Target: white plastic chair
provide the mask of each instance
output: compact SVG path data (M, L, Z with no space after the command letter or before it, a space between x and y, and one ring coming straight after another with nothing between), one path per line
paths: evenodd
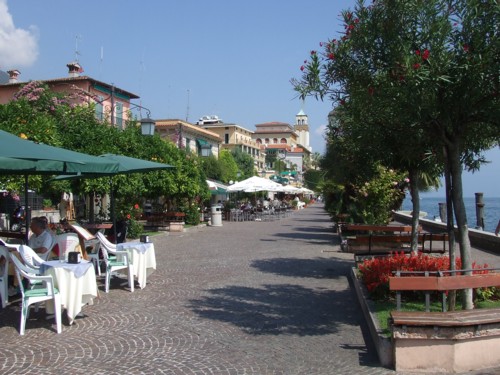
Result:
M43 276L30 274L30 269L21 263L21 261L14 256L10 256L10 260L14 263L16 270L16 274L21 292L22 296L21 318L20 327L20 335L24 335L25 331L26 322L29 316L30 305L50 300L54 300L54 306L57 329L58 334L62 332L61 315L61 304L59 291L54 286L53 278L49 275ZM45 286L26 290L23 285L23 277L27 279L32 283L41 281Z
M36 253L32 248L27 245L18 245L17 249L26 265L33 269L38 270L40 265L46 261Z
M4 246L0 244L0 258L4 257L5 261L3 265L3 269L4 270L0 269L0 297L2 301L2 309L8 304L8 272L10 256L9 255L9 250Z
M105 284L105 292L108 293L109 289L111 274L115 271L123 269L127 269L128 275L128 282L131 292L134 292L134 278L132 265L129 258L129 253L126 251L120 251L116 250L116 246L106 239L103 233L97 233L97 236L101 244L101 250L106 267ZM112 256L108 255L111 254Z
M99 240L103 246L107 247L109 249L116 251L117 248L116 245L109 241L104 234L105 233L99 232L97 232L96 235Z
M95 263L97 270L98 277L99 276L101 276L101 268L100 264L101 264L100 254L101 242L97 239L88 241L86 241L86 245L88 243L92 245L92 250L89 252L87 252L87 256Z
M56 243L59 249L59 259L66 259L66 255L70 252L75 252L80 243L78 235L75 233L64 233L55 236Z

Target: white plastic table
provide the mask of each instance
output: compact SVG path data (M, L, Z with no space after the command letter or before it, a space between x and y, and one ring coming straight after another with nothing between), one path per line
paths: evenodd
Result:
M156 270L156 262L154 245L153 243L133 242L127 242L116 245L118 251L128 251L133 268L134 275L137 279L140 288L143 289L146 285L148 276Z
M74 322L75 317L81 312L83 306L87 304L92 305L94 300L98 295L98 291L95 272L92 262L84 260L77 264L72 264L56 260L44 262L40 267L41 272L46 275L52 275L55 287L59 290L62 308L66 309L70 325ZM53 302L47 302L46 307L47 313L52 314L54 310Z

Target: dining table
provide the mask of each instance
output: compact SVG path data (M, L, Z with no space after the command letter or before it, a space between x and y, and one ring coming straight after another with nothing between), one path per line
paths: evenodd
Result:
M43 263L40 267L40 272L45 275L52 275L54 282L54 286L59 290L62 308L66 310L70 325L74 323L75 318L81 313L83 306L87 304L92 305L94 300L98 295L98 290L93 262L82 260L78 263L70 263L60 260L51 260ZM54 309L53 302L46 302L46 310L48 314L54 314Z
M132 265L134 275L137 279L140 288L143 289L146 285L148 276L156 270L156 262L154 244L150 242L140 242L129 242L121 243L116 245L118 251L127 251Z

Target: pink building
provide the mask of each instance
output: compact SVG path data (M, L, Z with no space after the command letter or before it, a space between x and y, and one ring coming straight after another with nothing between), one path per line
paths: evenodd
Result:
M123 128L130 113L131 105L130 100L139 98L139 96L106 83L94 79L88 76L82 76L83 69L78 62L72 62L67 64L68 70L68 77L53 79L41 81L48 85L52 91L67 94L75 94L71 96L74 104L81 105L85 103L95 103L96 117L101 120L106 120L119 128ZM8 70L9 82L4 84L0 84L0 104L5 104L11 101L13 97L26 82L19 82L20 71L16 70Z

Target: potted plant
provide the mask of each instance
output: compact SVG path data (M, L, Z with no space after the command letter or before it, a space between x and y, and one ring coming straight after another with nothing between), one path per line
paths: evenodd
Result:
M44 211L45 210L52 210L53 208L52 202L51 199L43 199L42 203Z

